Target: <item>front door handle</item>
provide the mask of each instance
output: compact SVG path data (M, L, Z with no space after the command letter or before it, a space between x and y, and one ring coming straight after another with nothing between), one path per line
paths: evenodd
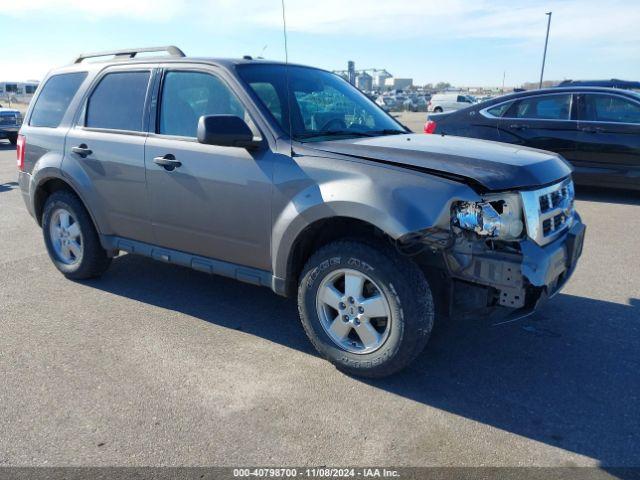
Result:
M527 125L521 124L512 124L508 126L511 129L520 130L524 130L528 128Z
M176 160L175 156L171 154L166 154L166 155L153 158L154 163L163 167L168 171L171 171L181 166L182 164L180 161Z
M89 149L87 145L83 143L78 146L71 147L71 151L76 154L83 158L85 158L93 153L92 150Z

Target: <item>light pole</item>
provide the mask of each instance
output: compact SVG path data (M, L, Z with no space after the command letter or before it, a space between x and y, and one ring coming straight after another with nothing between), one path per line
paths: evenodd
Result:
M543 57L541 72L539 86L539 88L542 88L542 85L545 65L547 49L548 41L549 37L550 25L551 20L552 12L547 12L546 14L548 17L548 21L546 35L544 50Z

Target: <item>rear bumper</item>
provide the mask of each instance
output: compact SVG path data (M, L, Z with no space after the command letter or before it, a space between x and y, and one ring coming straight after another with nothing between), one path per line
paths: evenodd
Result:
M22 198L28 211L31 216L35 218L35 214L32 201L31 202L30 192L31 176L28 172L18 171L18 182Z
M455 248L450 252L445 252L445 263L452 281L451 286L449 311L454 316L472 314L476 315L517 318L532 313L545 301L559 292L574 272L578 261L581 255L586 228L577 215L574 223L566 233L551 243L543 247L528 239L519 243L519 252L490 250L481 248L460 253Z
M17 135L18 132L20 128L20 126L15 125L17 126L4 126L0 127L0 139L4 139L13 136Z

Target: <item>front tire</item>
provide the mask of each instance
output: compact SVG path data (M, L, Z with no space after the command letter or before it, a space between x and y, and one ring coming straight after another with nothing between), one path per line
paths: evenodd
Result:
M440 107L436 107L435 109L434 107L434 113L442 113L443 111L444 110Z
M10 135L9 134L8 139L11 145L16 146L17 144L17 138L18 138L17 134L15 135Z
M378 378L390 375L407 366L424 349L432 329L434 320L434 305L430 287L424 275L417 265L384 243L376 244L345 240L332 243L322 248L309 259L302 273L298 293L298 304L301 321L310 340L322 356L346 373L369 378Z
M45 204L43 214L42 227L45 244L50 257L57 269L69 279L79 280L100 276L110 265L111 259L101 245L98 235L91 218L82 203L76 195L67 191L58 191L49 196Z

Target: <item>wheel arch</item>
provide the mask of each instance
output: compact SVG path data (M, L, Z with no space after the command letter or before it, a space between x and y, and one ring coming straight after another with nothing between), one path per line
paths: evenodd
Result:
M32 201L36 220L39 226L42 226L42 218L44 210L44 206L48 198L54 193L60 191L68 191L77 197L89 215L97 232L100 232L99 228L93 213L86 202L76 188L68 181L63 177L52 175L40 179L33 190Z
M308 224L298 232L288 248L286 255L282 253L275 263L279 265L279 270L276 270L276 276L280 275L284 282L284 289L283 293L287 296L294 296L297 289L297 281L307 261L313 253L323 246L340 239L365 239L370 241L375 238L379 241L392 240L393 237L378 226L369 221L347 216L333 216L320 218Z

